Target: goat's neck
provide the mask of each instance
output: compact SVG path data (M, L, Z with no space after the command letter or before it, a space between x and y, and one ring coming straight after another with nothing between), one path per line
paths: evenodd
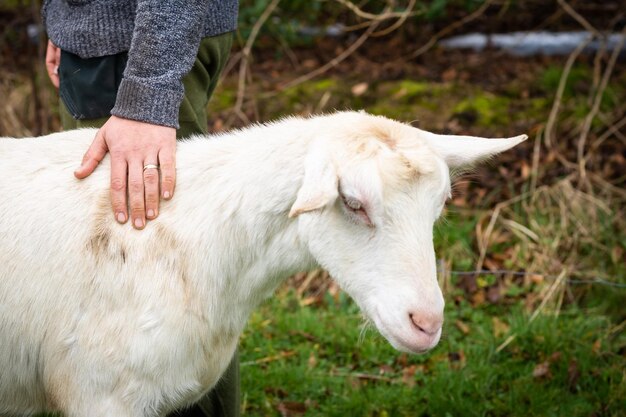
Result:
M199 295L209 298L207 314L226 313L234 327L243 327L251 310L271 294L282 281L292 273L309 268L313 262L307 249L298 236L297 220L288 218L289 210L294 201L303 177L303 163L310 139L296 136L301 131L292 126L290 130L265 127L254 128L257 132L244 131L213 141L192 142L182 145L179 154L179 176L175 210L184 210L186 214L173 217L187 223L186 228L193 227L195 238L187 251L196 265L196 284Z

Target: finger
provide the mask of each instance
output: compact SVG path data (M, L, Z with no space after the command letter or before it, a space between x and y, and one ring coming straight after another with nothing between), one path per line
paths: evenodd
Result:
M146 216L150 221L158 216L159 200L160 200L159 193L159 169L155 167L151 167L143 170L143 178L144 180ZM156 156L151 158L147 158L143 165L156 165L157 158Z
M174 192L176 179L175 154L175 144L172 148L162 148L159 153L159 162L161 173L161 191L163 198L167 200L172 198Z
M47 72L51 81L53 85L57 88L59 87L59 83L58 68L60 61L60 48L58 48L50 41L48 41L45 60Z
M133 226L137 229L143 229L145 225L145 212L144 191L143 166L141 162L137 160L130 160L128 166L128 188L130 212L130 217L132 220Z
M84 156L81 165L73 174L79 179L82 179L90 175L95 169L106 154L108 150L106 143L100 129L96 134L96 137L87 151Z
M122 157L111 155L111 166L110 189L110 194L111 202L115 218L120 223L124 223L128 220L127 205L127 182L128 168L127 161Z
M57 69L60 64L61 56L61 48L54 46L55 52L55 62L57 66Z

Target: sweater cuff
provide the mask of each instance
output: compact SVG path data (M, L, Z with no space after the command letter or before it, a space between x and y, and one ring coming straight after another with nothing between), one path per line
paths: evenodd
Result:
M120 117L170 127L179 128L178 120L179 108L184 96L184 91L177 91L161 85L151 85L135 80L124 78L120 84L114 108L111 110L111 114Z

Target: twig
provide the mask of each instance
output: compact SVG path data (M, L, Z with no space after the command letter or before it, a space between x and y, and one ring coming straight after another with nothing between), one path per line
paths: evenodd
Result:
M379 14L374 14L366 12L361 9L355 4L348 0L334 0L343 5L350 10L357 16L370 21L380 21L387 20L393 18L403 18L405 19L409 16L421 14L421 12L417 12L406 14L406 10L403 12L391 12L387 10ZM411 1L412 5L406 8L409 10L414 6L415 1Z
M536 190L537 186L537 181L539 177L539 169L540 155L541 149L542 135L540 131L536 137L533 147L533 154L532 161L531 176L530 189L531 195Z
M281 87L281 90L291 88L302 83L310 80L325 72L331 68L336 66L359 48L370 36L378 26L379 22L374 22L369 27L349 48L321 67L320 67L289 82Z
M532 323L543 309L552 296L563 282L565 275L566 277L567 271L563 270L558 276L554 283L549 287L547 294L543 297L542 301L538 307L531 316L528 322L528 324ZM499 353L512 342L516 339L517 335L512 333L503 343L496 348L495 353Z
M416 0L410 0L408 5L404 12L402 12L398 20L394 24L387 28L374 33L370 36L377 37L384 36L394 31L402 25L410 15L415 15L415 13L410 13L410 10L412 10L415 4Z
M487 0L475 11L469 15L455 22L444 28L431 37L423 46L410 55L410 59L414 59L421 55L428 50L440 39L453 31L477 18L481 16L493 2L495 0Z
M598 113L603 96L617 59L626 39L626 28L623 29L621 39L615 47L605 70L591 110L585 117L578 142L577 150L579 170L582 179L586 179L586 168L585 170L586 161L584 151L587 137L590 130L592 121Z
M393 379L388 377L383 376L374 374L369 374L357 372L352 373L348 372L343 372L331 371L330 374L331 376L344 377L351 377L364 380L372 380L388 382L393 382Z
M251 122L242 110L243 103L245 92L246 77L248 72L249 63L252 47L261 28L265 22L280 2L280 0L273 0L266 8L253 27L251 32L241 53L238 83L237 97L235 105L233 109L234 113L245 123Z
M306 275L306 277L300 286L298 287L297 292L298 296L302 296L302 295L306 290L307 289L314 278L321 274L321 270L320 269L316 269L311 271Z
M600 37L601 35L598 30L594 27L583 17L579 14L564 0L557 0L563 9L573 18L577 21L588 31L594 34L595 36Z
M532 323L555 293L558 288L563 284L565 276L567 275L567 270L564 269L554 282L549 288L546 294L543 298L540 304L531 316L528 323Z
M285 351L278 354L266 357L251 361L241 362L239 366L244 366L257 365L275 361L283 359L292 356L296 355L298 353L295 351Z
M568 78L574 63L579 55L594 37L590 36L583 42L579 44L573 52L569 55L560 78L559 83L551 111L545 129L544 136L547 149L552 147L552 140L555 130L555 124L560 107L563 95Z
M623 116L620 120L609 126L607 130L601 135L598 138L590 147L590 152L592 152L600 146L606 139L612 135L618 134L620 129L626 125L626 116Z
M485 259L488 246L489 239L492 233L498 218L502 209L514 203L524 199L531 194L527 192L506 201L497 204L494 209L490 221L484 234L481 234L479 230L477 230L477 235L480 252L479 259L476 265L476 270L481 270ZM479 228L481 221L479 221L476 227ZM542 187L536 191L539 191Z

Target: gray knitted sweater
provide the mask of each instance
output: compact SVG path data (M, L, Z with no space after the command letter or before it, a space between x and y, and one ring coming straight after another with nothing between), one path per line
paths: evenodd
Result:
M52 42L62 49L84 58L100 57L128 51L128 61L112 113L117 116L178 128L178 111L184 95L182 79L192 67L202 38L235 30L237 20L238 0L44 0L42 14L47 33Z

